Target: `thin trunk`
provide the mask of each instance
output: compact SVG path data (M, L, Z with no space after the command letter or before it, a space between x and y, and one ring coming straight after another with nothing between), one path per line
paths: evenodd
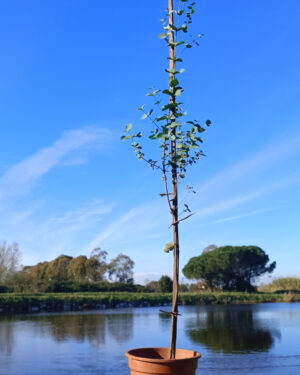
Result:
M173 162L172 169L172 201L173 231L173 241L174 245L173 258L173 284L172 307L171 335L170 342L170 357L171 359L175 358L176 354L177 323L178 305L178 284L179 262L179 244L178 221L178 199L177 176L177 168L175 160L176 154L176 140L171 142L172 158ZM169 47L169 67L170 71L175 70L175 47L171 45ZM169 25L173 25L173 0L168 0ZM175 99L174 88L170 86L170 90L174 95L170 96L170 104L175 103ZM169 42L174 44L174 33L172 29L169 38ZM169 114L174 114L176 109L172 108ZM173 129L173 134L176 135L176 128ZM174 73L170 73L170 77L174 77Z

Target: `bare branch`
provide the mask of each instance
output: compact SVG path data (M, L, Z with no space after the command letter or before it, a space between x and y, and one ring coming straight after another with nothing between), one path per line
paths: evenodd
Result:
M186 220L187 219L196 213L192 213L187 216L181 219L174 222L175 223L170 224L169 228L170 228L175 225L181 222L182 221Z
M163 171L162 167L158 165L152 164L154 163L149 162L149 160L145 159L147 158L142 157L142 160L149 164L152 168L155 168L160 170Z

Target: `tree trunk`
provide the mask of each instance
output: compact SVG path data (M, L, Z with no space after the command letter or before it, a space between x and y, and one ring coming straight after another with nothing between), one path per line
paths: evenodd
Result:
M171 142L172 158L173 162L172 169L172 197L173 239L174 246L173 255L173 284L172 307L171 335L170 342L170 357L171 359L175 358L176 352L177 325L178 305L178 285L179 263L179 244L178 221L178 199L177 168L175 160L176 154L176 140ZM169 68L171 72L175 70L175 47L171 44L169 47ZM173 0L168 0L169 25L173 25ZM176 98L173 87L170 87L170 91L174 94L170 96L170 103L175 103ZM169 43L174 43L174 33L172 28L169 38ZM169 113L174 114L175 113L175 109L171 108ZM173 129L173 134L176 135L176 128ZM170 77L174 77L174 73L170 73Z

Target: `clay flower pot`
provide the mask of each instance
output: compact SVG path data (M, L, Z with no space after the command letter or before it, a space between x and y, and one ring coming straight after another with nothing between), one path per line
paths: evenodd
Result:
M195 351L182 349L176 349L176 359L169 359L169 348L140 348L138 349L133 349L126 352L126 356L128 357L128 367L129 365L131 375L182 375L194 375L197 367L198 359L200 358L201 354Z

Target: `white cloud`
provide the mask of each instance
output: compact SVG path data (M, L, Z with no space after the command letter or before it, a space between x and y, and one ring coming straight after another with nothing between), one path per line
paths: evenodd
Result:
M55 234L61 234L69 232L74 232L83 228L89 225L94 224L101 220L102 220L103 216L111 212L114 204L105 202L101 199L93 199L81 207L76 209L72 210L66 212L61 215L58 215L47 220L44 224L44 228L49 228L49 232L55 230Z
M244 178L263 171L279 163L285 159L297 153L300 154L300 135L296 134L295 136L289 138L273 144L256 153L256 154L244 160L239 162L232 166L223 170L202 184L196 187L197 194L201 195L213 189L224 189L225 186L231 185Z
M204 206L200 207L198 202L197 206L198 212L192 219L199 219L225 212L230 210L241 205L254 200L267 194L285 187L294 183L299 183L300 179L300 173L296 173L286 177L280 181L274 183L259 187L259 188L250 192L238 196L234 196L227 199L222 199L217 203Z
M224 182L229 186L235 185L239 191L239 185L236 181L244 174L251 180L253 173L257 172L258 168L266 169L274 165L273 155L278 145L273 145L253 156L225 170L206 182L202 188L202 192L192 196L192 203L190 207L197 213L190 220L194 223L193 228L205 219L212 217L217 219L207 224L211 225L261 213L267 211L261 209L242 215L221 219L220 214L229 213L234 209L241 207L260 198L281 190L300 181L300 176L299 172L286 176L278 181L258 185L255 189L246 188L244 192L239 194L229 190L229 195L224 192L223 187ZM128 249L137 257L145 260L151 249L163 246L164 240L172 235L171 230L167 230L170 219L165 203L160 200L156 200L147 204L133 208L107 225L107 227L101 230L89 244L88 249L99 246L103 247L110 251L121 251ZM287 157L298 150L296 146L299 138L292 140L286 141L278 159ZM210 196L208 200L203 190L210 188ZM183 224L183 233L187 233L187 226ZM194 234L188 233L192 238Z
M241 214L228 217L219 219L214 221L213 223L217 224L241 219L261 214L272 211L273 211L279 208L269 208L265 209L262 209L256 210Z
M96 127L86 127L76 130L70 130L65 132L61 138L57 140L50 146L42 149L31 155L9 169L0 179L0 199L25 193L33 186L36 181L60 163L63 163L65 157L70 157L71 153L77 150L97 145L97 147L103 147L110 142L111 134L108 130ZM84 162L81 158L79 162ZM69 159L69 164L71 163Z
M75 209L71 209L61 214L57 214L45 220L39 220L40 209L23 209L10 215L10 235L5 237L8 241L17 234L12 240L17 240L24 255L24 263L48 259L52 259L62 253L77 255L83 251L87 254L94 248L99 246L108 251L111 257L120 252L125 252L135 260L139 279L144 277L143 270L147 271L147 264L152 260L154 251L158 251L156 263L151 268L152 274L164 270L166 262L170 262L162 251L162 246L172 237L172 231L168 229L170 222L170 217L166 203L162 198L130 209L122 215L115 204L99 199L93 199ZM201 220L211 217L215 220L207 224L218 224L265 212L260 208L240 215L232 215L231 211L268 194L299 182L300 173L283 177L280 181L266 183L259 180L258 186L253 189L247 186L247 180L260 170L265 170L298 151L297 146L300 138L295 137L289 141L285 141L274 162L273 156L279 145L274 145L235 165L224 170L203 184L193 197L191 207L199 212L190 219L196 224L192 228L196 228ZM29 189L41 177L55 166L63 164L72 164L73 151L107 142L111 136L102 129L85 128L80 130L68 132L51 146L38 152L10 169L0 180L0 195L6 193L3 187L9 189L14 179L16 184L14 194L20 194L24 188ZM187 231L190 227L183 224L183 235L188 234L190 241L194 242L194 234ZM1 227L3 232L9 226L2 219ZM246 182L242 189L239 183L242 177ZM230 188L229 193L223 190L224 183ZM226 218L220 218L220 214L228 213ZM231 186L235 186L235 191L231 191ZM195 237L199 232L195 231Z
M158 200L153 202L133 208L119 218L113 221L91 241L88 247L89 249L100 246L107 246L110 248L115 248L119 247L120 251L129 243L141 243L141 241L145 241L153 235L157 238L160 237L160 233L167 227L170 219L167 215L167 212L163 203L165 203Z
M112 211L114 204L100 199L95 199L86 202L79 208L67 211L59 215L55 215L45 220L42 220L35 217L30 220L24 220L13 227L16 232L15 240L19 243L21 252L23 253L23 264L34 261L35 263L42 260L52 259L61 254L75 255L82 254L84 246L90 236L90 232L94 232L106 216ZM92 248L89 248L87 252L91 252Z

